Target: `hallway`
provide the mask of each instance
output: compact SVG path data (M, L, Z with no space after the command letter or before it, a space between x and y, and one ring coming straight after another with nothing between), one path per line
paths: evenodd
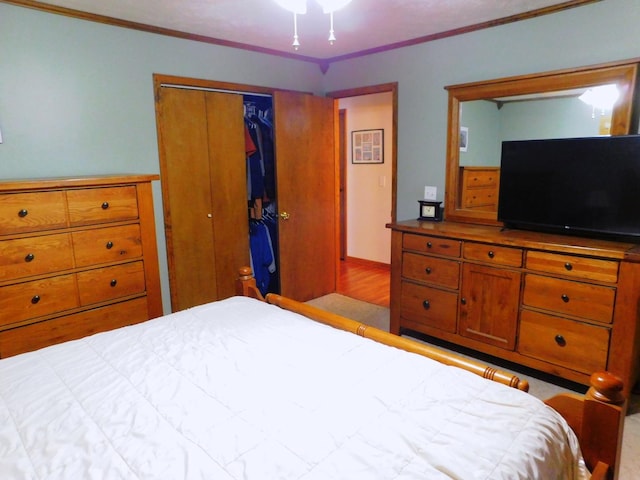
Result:
M337 289L337 293L353 298L388 308L390 304L390 266L356 259L341 261Z

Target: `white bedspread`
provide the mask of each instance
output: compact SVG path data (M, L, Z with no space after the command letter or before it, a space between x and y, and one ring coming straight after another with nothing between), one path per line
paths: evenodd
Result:
M330 328L249 298L235 297L140 324L10 358L0 361L0 478L5 479L197 479L304 480L423 479L538 479L583 478L586 473L575 437L561 417L532 396L433 361Z

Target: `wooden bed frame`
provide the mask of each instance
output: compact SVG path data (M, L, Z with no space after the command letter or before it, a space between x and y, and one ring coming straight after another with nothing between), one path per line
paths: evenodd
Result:
M573 394L559 394L544 402L560 413L575 432L578 438L587 467L592 472L591 480L613 480L617 478L620 456L624 419L626 414L627 402L622 393L623 385L619 378L608 372L596 372L591 377L591 387L585 395ZM433 359L447 365L459 367L486 378L526 392L529 388L528 382L513 375L425 344L401 337L367 325L276 294L268 294L264 298L256 285L250 267L241 267L236 282L236 294L258 299L302 315L314 320L379 342Z

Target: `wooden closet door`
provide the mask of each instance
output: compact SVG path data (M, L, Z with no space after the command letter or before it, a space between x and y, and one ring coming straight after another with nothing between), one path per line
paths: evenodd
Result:
M279 214L280 279L282 295L301 301L306 301L335 291L336 286L337 204L337 169L335 145L336 112L333 99L288 92L276 92L274 96L277 196Z
M172 310L176 311L233 295L235 291L234 283L238 266L248 264L248 236L243 113L242 96L174 88L162 88L158 100L158 126L160 149L160 160Z

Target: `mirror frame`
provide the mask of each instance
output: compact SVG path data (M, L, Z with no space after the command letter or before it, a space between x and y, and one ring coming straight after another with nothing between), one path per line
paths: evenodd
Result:
M461 102L509 96L548 92L594 86L603 84L616 83L621 90L619 99L612 113L611 135L624 135L630 133L633 109L633 101L639 59L622 62L611 63L574 69L560 70L449 86L445 87L449 94L445 197L445 220L458 222L491 225L502 225L497 219L497 212L470 209L461 207L459 154L460 106Z

